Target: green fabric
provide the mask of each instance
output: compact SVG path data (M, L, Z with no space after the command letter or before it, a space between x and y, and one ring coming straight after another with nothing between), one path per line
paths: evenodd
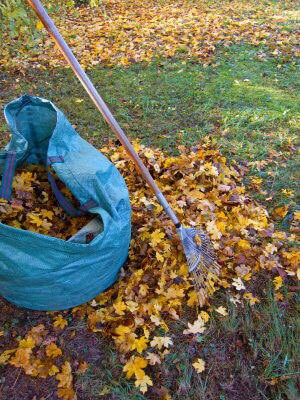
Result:
M32 232L18 229L0 223L0 294L14 304L35 310L57 310L69 308L86 302L103 291L115 282L121 267L127 258L131 232L131 211L128 192L125 182L114 165L92 146L78 135L61 111L56 108L50 101L26 95L10 103L5 107L4 114L13 136L4 151L0 152L0 176L5 173L6 152L16 152L16 164L20 167L23 163L47 165L49 157L61 158L64 162L55 162L51 164L60 180L65 183L82 206L94 203L89 212L101 217L103 224L103 231L88 244L74 243Z

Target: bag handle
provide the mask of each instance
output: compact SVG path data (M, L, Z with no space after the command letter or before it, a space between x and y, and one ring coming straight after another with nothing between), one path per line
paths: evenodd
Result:
M6 154L6 158L2 175L2 181L0 187L0 198L7 200L7 201L10 200L12 191L12 185L14 177L16 166L17 161L16 158L16 152L14 151L7 151Z
M77 217L82 216L86 214L86 212L85 212L79 208L76 208L61 192L58 187L54 177L52 173L48 170L48 180L51 186L53 192L59 204L64 210L67 214L73 217Z
M56 156L54 157L48 157L47 163L48 175L48 180L51 186L53 192L59 204L64 210L66 213L72 217L78 217L83 216L87 213L89 209L97 206L97 203L92 199L83 205L79 208L75 207L62 193L59 189L55 179L49 168L52 163L59 162L59 163L64 162L64 158L60 156Z

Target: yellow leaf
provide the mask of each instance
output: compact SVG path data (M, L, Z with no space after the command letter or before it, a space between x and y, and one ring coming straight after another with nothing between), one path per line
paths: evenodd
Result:
M248 292L243 295L243 299L244 298L249 301L249 302L251 306L257 304L255 303L260 303L260 300L252 295L252 293Z
M72 371L70 363L67 361L65 361L65 362L62 366L61 374L60 372L56 377L56 379L59 383L58 382L58 387L70 386L72 383L73 379L72 375Z
M32 213L29 213L28 216L29 220L30 218L30 223L36 225L38 227L42 226L44 222L43 219L39 218L41 217L37 215Z
M283 280L281 276L278 276L273 279L274 286L276 291L279 290L283 283Z
M126 308L126 304L122 301L120 301L118 302L113 304L113 306L115 310L118 315L125 315L124 311L125 311L127 307Z
M54 343L50 343L50 344L46 346L46 355L49 357L54 358L59 356L62 355L62 352L60 348Z
M251 177L251 182L256 185L260 185L262 183L262 179L257 177L253 177L252 179Z
M39 30L43 29L44 26L42 22L40 21L38 21L36 25L36 29Z
M27 348L31 349L35 347L35 342L31 336L28 336L27 338L20 340L19 345L19 347L23 348Z
M197 321L196 319L193 324L188 323L188 329L183 330L183 334L194 334L203 333L206 329L206 327L204 325L204 321L201 317L199 314Z
M206 222L206 226L207 230L213 240L217 240L221 238L222 236L221 232L218 229L214 220Z
M156 259L161 262L162 262L164 261L164 257L160 254L162 253L156 252Z
M136 378L137 379L142 379L146 373L142 370L148 365L148 361L141 357L132 356L128 362L127 362L123 368L123 370L126 374L126 376L129 380L134 374Z
M148 347L147 344L150 341L144 336L141 337L135 340L131 347L131 350L135 350L136 349L138 353L142 353Z
M150 343L151 346L153 347L157 347L159 350L163 348L161 347L169 348L170 345L173 345L173 341L168 337L166 336L162 337L158 337L156 335Z
M99 394L99 396L104 396L110 393L110 389L109 386L104 386L104 387Z
M42 209L41 212L41 214L43 218L48 218L46 219L52 220L54 215L53 211Z
M154 152L152 150L148 149L143 153L146 158L150 158L149 159L154 157Z
M161 229L156 229L151 235L151 240L150 242L152 246L155 246L162 241L162 240L165 236L165 233L160 230Z
M282 218L284 218L286 215L288 211L289 207L286 205L283 206L275 208L274 213L273 211L273 216L278 216Z
M250 245L249 241L245 240L246 239L241 239L240 241L239 239L238 246L241 248L245 250L248 249L250 249L251 245Z
M115 329L115 334L120 335L118 336L123 336L131 332L131 328L127 326L121 325L120 325L116 328Z
M208 313L204 311L201 311L200 313L200 317L202 318L205 323L207 323L209 321L210 317Z
M139 377L135 382L135 386L139 388L142 393L144 393L148 390L148 386L153 386L153 382L152 381L148 375L144 375L144 376L139 379Z
M62 329L63 329L68 325L68 321L64 319L63 318L61 314L59 314L59 315L55 317L53 325L54 327L58 327Z
M195 369L197 372L198 373L202 373L205 369L205 363L203 359L199 358L192 364Z
M24 368L28 367L30 364L30 358L32 351L30 348L18 348L15 353L13 357L10 359L9 364L13 365L17 368L19 367Z
M11 349L13 350L5 350L5 351L1 353L0 358L0 365L4 365L7 364L7 363L10 358L12 354L13 353L17 350L15 349Z
M57 374L59 372L59 368L55 365L54 364L49 368L48 373L49 376L53 376Z
M187 302L187 304L189 307L193 307L198 303L197 296L197 295L195 291L192 291L188 294L189 298Z

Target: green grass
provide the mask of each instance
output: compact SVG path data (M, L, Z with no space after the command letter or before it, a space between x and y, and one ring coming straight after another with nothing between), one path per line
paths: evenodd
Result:
M191 145L210 138L228 158L247 164L256 161L262 161L267 164L263 167L250 164L249 176L256 175L262 178L267 193L254 193L261 202L270 197L278 206L287 202L293 207L297 204L293 197L288 198L280 192L283 188L297 191L297 174L299 170L299 158L297 154L297 138L299 138L300 106L300 96L299 65L294 61L287 63L266 56L263 48L241 45L236 45L224 50L220 49L213 65L206 68L195 62L170 61L158 60L148 65L138 64L125 68L103 68L98 66L89 71L91 78L121 125L131 138L139 138L148 145L161 147L171 153L176 153L178 144ZM101 146L112 133L70 70L55 70L46 71L28 71L27 75L17 81L9 71L2 73L2 79L4 83L1 102L5 103L23 93L27 92L51 99L66 113L71 122L75 124L79 132L97 146ZM0 129L3 137L7 128L3 122Z

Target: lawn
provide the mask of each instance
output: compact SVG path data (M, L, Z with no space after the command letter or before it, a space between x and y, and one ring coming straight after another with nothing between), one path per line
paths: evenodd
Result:
M253 43L246 35L242 41L238 38L225 46L218 43L209 61L196 58L192 51L181 45L170 57L159 50L153 59L107 65L86 61L88 73L97 88L130 138L139 140L148 147L162 149L165 157L180 155L182 145L190 148L197 145L219 150L227 159L229 165L238 165L243 171L243 181L247 194L264 206L277 228L288 234L287 245L296 249L299 227L294 216L299 209L299 139L300 105L299 60L294 53L273 54L277 44L263 42ZM279 297L272 281L276 273L275 269L271 271L260 271L249 284L248 290L260 299L260 303L253 305L243 301L234 303L232 294L223 289L216 292L205 309L210 315L206 331L191 338L181 333L185 326L196 319L199 309L184 306L179 320L170 322L168 336L172 337L174 345L161 364L150 367L155 385L143 395L123 373L124 355L116 347L112 339L89 329L85 319L73 319L71 310L63 314L69 325L58 334L65 359L73 360L73 369L78 367L78 360L83 360L89 365L73 375L78 400L109 399L139 400L146 399L178 400L258 400L262 399L295 400L299 397L300 356L299 351L299 285L294 277L286 276ZM50 66L40 60L43 68L13 65L3 65L0 74L0 106L25 93L43 97L53 101L65 114L81 135L97 148L107 145L114 136L70 70L58 65ZM25 399L57 399L55 379L51 376L46 379L29 377L20 368L4 365L0 367L0 399L19 400L25 392ZM53 315L20 309L1 299L2 311L0 328L5 340L0 347L1 351L10 348L7 344L25 335L31 327L43 322L47 327L51 322ZM281 34L296 32L296 2L288 2L282 14L290 18L278 18ZM234 11L235 18L241 15L252 23L251 9L245 5ZM277 1L260 2L257 7L262 10L265 4L275 17L279 13ZM0 128L0 142L3 146L9 137L5 121L1 115ZM204 359L206 367L203 373L197 374L192 364L196 356ZM258 21L262 30L271 31L267 15L260 11ZM214 309L221 304L227 308L228 315L222 319ZM216 1L204 2L214 9ZM156 334L165 335L163 329L159 327ZM221 2L223 7L228 7L228 2ZM188 7L190 2L184 1L184 7ZM112 12L107 1L107 12Z

